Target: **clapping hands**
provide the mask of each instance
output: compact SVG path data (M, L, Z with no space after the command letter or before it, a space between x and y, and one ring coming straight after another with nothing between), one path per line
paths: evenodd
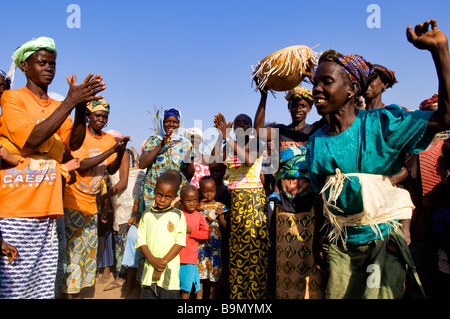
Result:
M225 138L228 136L228 132L231 127L232 127L233 123L234 122L226 122L225 118L222 113L219 112L218 114L214 116L214 127L218 129L221 133L224 138Z
M83 104L83 105L91 101L103 99L103 96L97 96L97 94L105 90L106 88L105 84L102 80L104 79L99 75L94 76L91 72L78 86L76 75L74 74L70 77L66 77L67 81L69 85L69 91L67 95L66 100L72 101L74 105Z
M115 151L124 151L126 148L128 142L132 140L131 139L130 136L123 136L122 138L118 139L114 147L115 147Z

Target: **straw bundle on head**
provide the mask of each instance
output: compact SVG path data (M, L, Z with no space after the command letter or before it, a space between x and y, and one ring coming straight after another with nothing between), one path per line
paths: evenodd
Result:
M267 88L274 91L287 91L295 87L304 80L307 65L312 62L315 67L317 65L319 54L315 52L307 46L303 45L296 45L282 49L271 54L259 62L252 77L255 81L258 79L257 83L259 89Z

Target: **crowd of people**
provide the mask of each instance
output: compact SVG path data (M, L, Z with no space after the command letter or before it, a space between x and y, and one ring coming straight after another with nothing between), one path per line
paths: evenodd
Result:
M143 299L399 299L444 298L450 295L446 284L450 282L450 204L448 200L450 161L450 141L445 133L450 129L450 58L447 38L434 19L407 29L407 39L417 48L431 52L439 82L438 92L421 103L417 110L395 104L385 105L381 95L397 83L394 71L355 54L345 55L330 49L322 53L316 66L311 62L304 73L313 85L312 90L298 86L286 92L287 108L291 117L290 124L272 123L265 116L269 87L258 88L261 96L253 117L240 113L229 123L219 111L211 122L218 131L217 141L209 154L201 148L204 133L196 128L185 129L181 110L174 107L165 108L153 135L142 143L140 151L126 145L131 139L114 130L104 131L112 107L101 94L107 89L102 76L90 74L79 84L75 75L66 78L70 89L62 102L49 97L48 88L54 78L57 53L54 41L46 36L31 40L14 50L11 71L0 73L1 114L0 121L0 229L1 235L0 280L0 298L41 299L76 298L82 289L105 283L105 290L120 289L125 297L137 286ZM12 89L16 67L23 72L28 82L23 88ZM322 119L307 125L307 115L314 106Z

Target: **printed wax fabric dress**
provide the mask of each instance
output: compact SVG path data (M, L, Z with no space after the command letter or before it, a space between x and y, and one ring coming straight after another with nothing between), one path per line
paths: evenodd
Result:
M211 212L218 211L216 210L220 207L225 215L229 208L221 203L217 202L215 204L205 205L199 211L205 216L209 229L210 235L208 239L199 243L199 254L198 261L200 276L201 280L205 279L214 282L218 281L222 272L222 238L220 226L217 218L211 218Z
M277 176L277 182L280 193L280 199L277 203L276 212L276 299L323 299L327 275L315 268L313 249L314 220L316 212L314 206L315 194L309 189L301 193L293 191L302 180L306 178L306 146L299 142L296 146L286 147L280 151L280 166Z
M145 204L145 208L150 208L154 197L154 187L155 189L157 179L161 174L170 169L178 170L182 176L182 182L180 188L183 186L188 184L188 180L184 174L184 170L187 164L183 161L187 154L190 154L193 150L192 144L189 140L182 138L180 140L164 145L157 155L153 164L147 171L145 177L143 187L143 195ZM144 145L143 151L150 152L162 141L157 137L150 137Z
M230 223L231 223L229 245L230 298L235 299L256 299L267 298L268 290L269 242L269 229L266 196L260 177L262 166L262 157L258 158L252 166L245 165L234 156L226 159L226 164L229 170L229 181L228 188L231 194Z

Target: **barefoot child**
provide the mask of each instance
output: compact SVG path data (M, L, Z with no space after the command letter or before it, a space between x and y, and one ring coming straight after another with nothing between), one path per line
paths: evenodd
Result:
M183 213L186 219L187 228L186 235L186 245L180 252L180 260L181 264L180 271L180 279L181 299L189 299L191 291L194 287L197 299L202 298L196 294L200 289L200 283L198 261L199 250L198 250L200 241L209 239L209 228L203 215L203 214L197 211L199 196L198 190L192 185L187 185L182 187L180 194L181 199L180 200L183 207Z
M172 206L172 202L176 198L180 184L180 180L179 173L169 170L159 176L155 187L154 202L152 206L144 211L139 224L135 249L140 249L141 253L145 256L145 264L141 279L141 299L179 299L180 295L180 284L179 280L180 260L179 253L186 244L186 220L182 212Z
M222 272L222 254L221 250L222 242L221 229L225 228L227 223L225 218L224 213L228 211L228 207L221 203L215 200L216 192L216 183L212 176L205 176L200 179L199 187L201 198L200 204L198 208L205 218L209 226L209 230L210 234L209 239L201 243L199 247L199 267L201 284L198 292L199 298L203 298L203 289L205 281L209 287L209 299L216 299L217 285Z

